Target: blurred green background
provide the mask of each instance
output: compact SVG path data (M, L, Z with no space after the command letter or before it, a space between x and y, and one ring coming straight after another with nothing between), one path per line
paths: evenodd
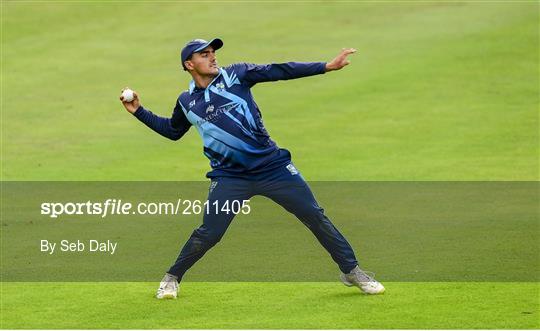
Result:
M256 85L253 91L271 136L279 145L292 151L293 159L308 180L537 180L539 176L538 102L539 94L538 47L538 2L282 2L260 3L232 2L75 2L71 3L3 1L2 8L2 178L6 180L201 180L209 169L198 133L193 129L179 142L168 141L149 130L124 110L118 99L121 88L128 86L139 92L144 106L161 115L169 116L179 93L186 89L191 77L180 69L179 51L187 40L220 36L226 44L217 54L221 66L239 62L329 61L344 47L358 48L350 66L341 71L300 80Z

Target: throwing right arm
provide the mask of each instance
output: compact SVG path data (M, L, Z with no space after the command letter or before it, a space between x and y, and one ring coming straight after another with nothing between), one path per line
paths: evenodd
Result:
M134 91L134 99L130 102L124 101L122 96L119 97L128 112L132 114L147 126L161 135L172 140L178 140L188 131L192 124L187 119L182 111L181 107L177 101L174 109L171 118L167 118L156 115L150 111L145 109L140 103L138 94Z

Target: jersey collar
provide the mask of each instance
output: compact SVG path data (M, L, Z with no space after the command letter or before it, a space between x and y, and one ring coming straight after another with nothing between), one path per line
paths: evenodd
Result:
M191 80L189 84L189 92L190 96L194 91L202 90L206 90L207 89L198 88L195 84L194 80ZM218 73L210 83L207 88L211 86L222 74L223 69L221 68L219 68L219 72Z

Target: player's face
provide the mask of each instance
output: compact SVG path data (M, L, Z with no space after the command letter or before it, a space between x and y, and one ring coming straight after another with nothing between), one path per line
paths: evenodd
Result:
M199 52L193 54L190 60L186 61L186 66L188 70L192 70L199 74L203 76L208 75L217 75L219 71L218 66L217 60L215 55L215 51L212 46L208 46L208 47Z

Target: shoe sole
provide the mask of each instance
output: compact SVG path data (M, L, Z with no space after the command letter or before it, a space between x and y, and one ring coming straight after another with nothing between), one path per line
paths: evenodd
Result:
M159 300L168 299L175 299L178 297L172 294L166 294L161 297L155 297Z

